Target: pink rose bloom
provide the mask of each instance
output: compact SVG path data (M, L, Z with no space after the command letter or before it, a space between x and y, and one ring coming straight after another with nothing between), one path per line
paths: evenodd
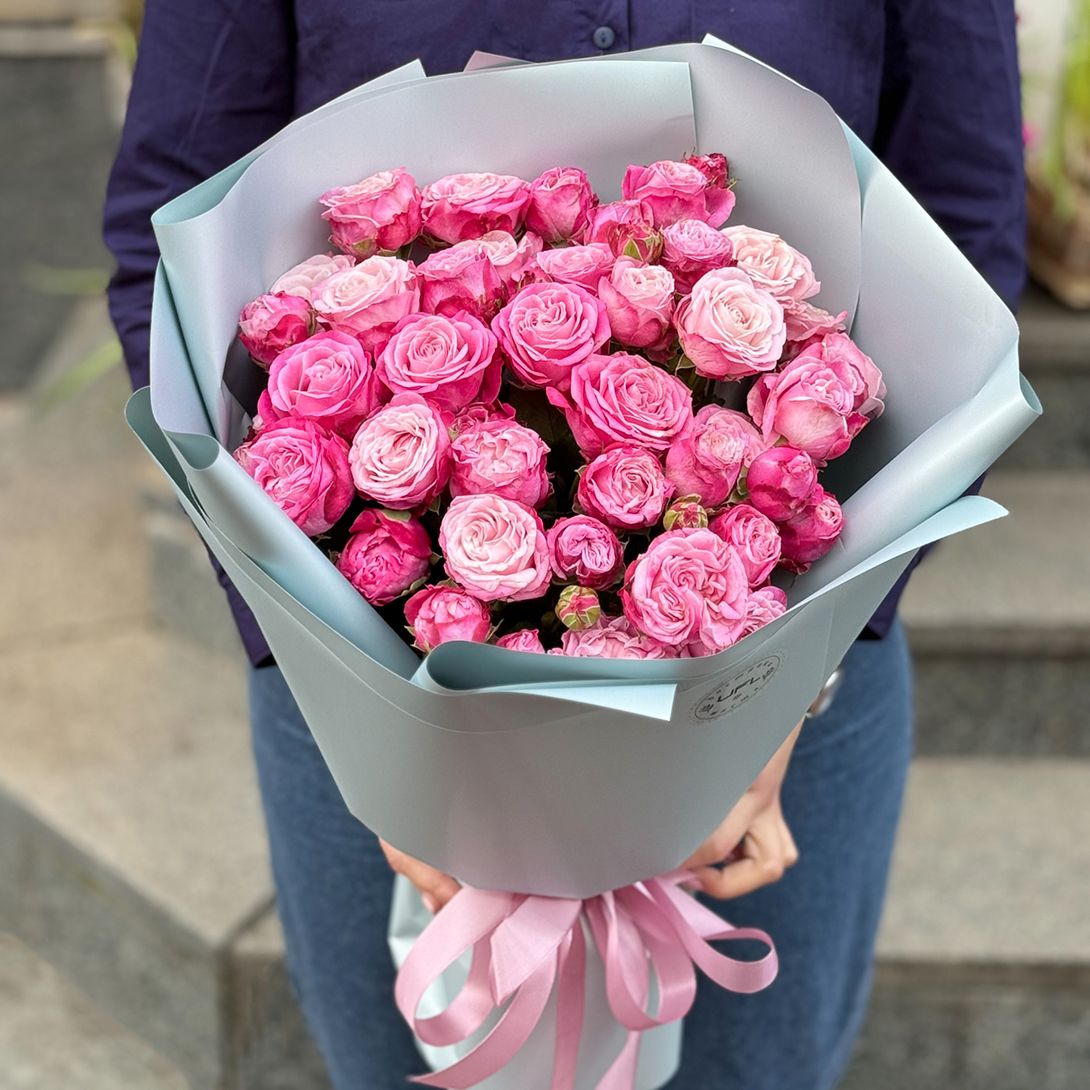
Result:
M716 229L725 222L733 205L732 191L709 185L709 180L702 170L688 162L664 160L645 166L633 164L628 166L622 184L622 196L627 200L641 200L650 207L655 225L660 229L684 219L701 219Z
M700 504L697 498L690 496L686 496L673 501L667 508L662 519L663 527L667 530L678 528L706 528L709 524L709 516L706 508Z
M594 626L580 630L566 630L561 638L561 647L556 653L566 656L611 659L671 659L677 657L677 651L645 635L632 626L625 617L607 618L603 615Z
M507 404L499 402L488 404L478 402L467 406L454 416L448 427L449 434L453 440L470 428L478 424L495 420L509 421L514 419L515 411L513 407Z
M421 194L413 177L403 167L374 174L351 186L331 188L318 199L326 209L322 217L331 224L332 242L345 252L365 259L380 251L393 252L414 241L421 231Z
M310 336L315 327L314 314L308 301L300 296L280 292L265 294L247 304L241 312L239 322L239 339L255 361L267 368L276 356L286 348Z
M715 379L736 379L774 369L784 347L786 331L782 306L772 295L754 285L746 273L733 267L711 271L700 278L677 308L675 323L684 352L693 362L699 374Z
M645 265L627 257L620 257L616 261L608 277L603 277L598 287L599 298L604 305L613 337L624 345L637 348L646 348L662 344L669 329L674 310L674 280L669 270L659 265Z
M544 654L545 650L538 632L532 629L521 629L496 639L495 645L506 649L528 653Z
M709 529L680 529L667 532L652 540L646 552L628 566L621 598L626 618L640 631L665 644L697 654L716 653L738 640L745 621L749 587L745 569L736 551Z
M748 466L766 445L750 419L743 413L716 405L706 405L697 413L690 428L668 449L666 457L666 474L680 495L697 496L705 507L713 508L723 505L734 490L743 467Z
M520 240L516 240L508 231L489 231L469 244L478 246L495 268L505 286L509 287L522 280L543 248L543 242L540 236L530 231L526 232Z
M710 524L710 529L735 548L744 566L750 586L757 587L768 579L781 556L781 535L774 522L750 504L736 504L714 518Z
M497 341L491 331L476 318L464 313L453 317L431 314L411 314L398 322L377 361L377 376L392 393L418 393L438 408L454 413L476 400L493 401L499 392L501 366L496 354Z
M350 528L351 535L336 562L337 567L368 602L376 606L383 606L393 601L427 576L431 565L432 547L428 532L417 519L394 518L389 512L368 508L358 516Z
M728 160L722 153L711 153L704 155L687 156L685 162L701 171L706 180L705 202L709 212L709 223L717 221L716 226L720 226L728 218L735 205L735 197L730 181Z
M313 421L297 417L286 417L269 424L235 451L234 458L306 535L313 537L326 532L344 515L354 496L346 441Z
M433 253L416 268L421 289L421 309L427 312L448 315L466 312L485 322L490 322L507 297L506 287L500 272L477 241L470 241Z
M318 286L335 273L353 267L354 263L352 258L344 254L320 254L308 258L285 272L270 288L270 294L283 293L296 296L310 301Z
M573 284L595 293L602 277L609 274L615 260L614 254L607 244L599 243L545 250L538 254L535 261L536 273L549 281Z
M605 243L615 256L628 256L650 263L656 262L662 250L662 236L656 226L651 206L643 200L624 200L597 206L591 213L585 239L586 243Z
M452 641L487 642L491 628L491 616L487 605L457 587L434 585L418 590L405 602L405 615L417 648L426 653L443 643Z
M568 284L531 284L521 290L493 319L492 326L507 362L518 379L529 386L567 386L572 369L602 347L609 338L610 329L605 310L596 298L584 289Z
M571 370L570 398L551 386L546 392L549 401L563 412L583 454L591 459L614 443L635 444L657 452L665 451L689 426L692 420L692 393L684 383L640 356L619 353L612 355L594 355Z
M747 614L742 635L749 635L782 616L787 607L786 594L778 587L768 586L755 591L751 594L747 604Z
M502 600L515 601L537 598L543 594L551 579L548 545L540 518L531 507L494 495L473 495L453 498L442 520L439 541L448 576L474 596L486 602Z
M817 483L817 470L813 460L807 452L785 444L769 448L755 458L747 470L746 485L749 503L776 523L785 522L803 509Z
M843 526L843 514L837 498L817 485L802 510L780 528L782 537L783 561L785 566L796 572L805 571L811 563L821 558L830 551L842 532Z
M464 173L445 176L424 188L422 206L423 229L426 235L441 242L452 243L477 238L491 231L500 230L515 234L522 225L531 195L530 184L516 177L487 173Z
M445 488L450 474L450 439L444 422L435 409L421 396L414 394L399 394L362 424L351 443L349 458L353 481L360 494L392 509L405 510L428 506Z
M636 446L620 444L611 447L594 459L579 476L576 499L583 511L613 527L625 530L645 529L658 524L673 490L664 475L658 458L648 450Z
M870 357L863 352L846 333L833 331L805 346L795 359L813 359L822 361L848 387L853 396L852 410L869 421L880 415L884 409L886 389L881 371Z
M316 420L328 428L350 438L364 418L379 406L381 392L366 352L355 338L343 332L321 332L282 351L273 361L269 371L267 395L258 406L263 424L284 416L295 415Z
M451 496L493 494L535 508L540 506L552 492L546 464L549 449L536 432L509 419L498 419L476 424L461 432L452 444Z
M558 519L547 533L552 569L555 577L564 582L574 581L583 586L600 590L613 585L622 575L624 568L623 546L616 534L602 521L586 515L578 515L571 517Z
M733 248L729 240L722 232L697 219L683 219L663 229L663 247L661 262L673 274L677 290L683 294L688 294L696 282L707 272L730 265L732 260Z
M531 196L526 215L526 228L535 232L549 245L556 245L581 236L587 227L591 210L598 202L584 171L575 167L555 167L546 171L531 183Z
M783 304L788 343L808 342L811 338L824 336L831 333L844 331L848 315L846 310L835 315L804 300L790 300Z
M333 327L356 336L369 351L376 353L381 350L394 326L404 317L420 309L420 290L415 272L408 263L397 258L383 255L375 255L344 271L335 274L323 282L316 291L313 304L318 314Z
M802 301L814 295L820 290L820 284L815 278L809 259L777 235L741 225L724 229L724 235L732 242L735 264L747 273L756 286L768 292L784 305L791 301Z

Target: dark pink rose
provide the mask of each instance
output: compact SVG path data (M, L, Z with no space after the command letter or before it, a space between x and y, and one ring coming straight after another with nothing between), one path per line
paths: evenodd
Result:
M421 292L421 310L446 315L468 312L486 323L490 322L507 297L507 290L503 278L478 240L472 240L431 254L417 269Z
M787 607L786 594L778 587L769 586L753 591L747 603L747 612L743 635L749 635L782 616Z
M687 157L685 162L699 169L706 179L705 201L709 216L709 222L720 226L728 218L734 207L735 197L731 184L728 161L722 153L710 153L705 155L696 155Z
M663 229L664 244L660 262L673 273L677 291L684 295L690 293L694 284L707 272L730 265L732 257L732 246L724 234L701 220L684 219Z
M541 236L547 244L554 245L581 237L588 224L590 211L598 202L584 171L574 167L555 167L546 171L531 183L531 197L526 216L526 227Z
M567 656L609 659L670 659L678 657L677 649L665 645L640 632L624 617L607 618L603 615L594 626L580 630L566 630L562 636L560 649L551 653Z
M506 649L528 653L544 654L545 650L539 633L533 629L521 629L496 639L495 645Z
M552 569L556 578L564 582L575 581L581 585L595 589L604 589L617 582L624 570L623 546L614 531L601 521L586 514L558 519L547 533Z
M546 281L574 284L594 293L602 277L609 274L616 259L611 249L604 243L589 244L544 250L535 258L536 277Z
M841 534L843 527L843 514L837 498L817 485L802 510L780 527L782 539L783 565L796 572L806 571L809 565L829 552Z
M270 423L235 451L234 458L305 534L312 537L325 533L344 515L354 495L346 441L314 421L299 417L286 417Z
M661 229L684 219L701 219L717 229L725 222L733 205L732 191L711 184L703 171L689 162L663 160L644 166L633 164L627 168L622 184L622 194L625 200L641 200L651 208L655 226Z
M376 355L381 350L397 322L420 309L420 290L415 272L408 263L397 258L383 255L376 255L326 279L315 292L313 304L319 316L335 328L354 335L370 351Z
M697 413L690 428L668 449L666 457L666 475L675 485L679 494L697 496L705 507L714 508L726 502L736 486L740 473L766 445L746 414L716 405L706 405Z
M245 306L240 314L239 327L239 339L256 362L267 368L276 356L286 348L307 338L315 329L314 314L308 301L300 296L280 292L262 295Z
M331 275L353 266L354 262L350 256L343 254L319 254L306 259L290 269L275 281L270 290L270 294L284 293L301 297L309 302L318 286Z
M491 628L491 618L488 606L460 588L440 584L423 588L411 596L405 603L405 615L417 648L426 653L443 643L452 641L487 642Z
M624 345L636 348L646 348L661 345L669 328L674 311L674 280L669 270L659 265L647 265L627 257L620 257L616 261L608 277L602 277L598 287L598 295L604 305L614 339Z
M749 275L754 284L772 295L785 306L790 302L798 302L814 295L820 290L820 283L815 279L809 259L777 235L741 225L724 229L724 235L732 242L735 264Z
M592 211L585 238L586 243L605 243L615 256L627 256L650 263L656 262L662 250L662 236L655 223L652 207L642 200L624 200L598 206Z
M746 479L749 503L776 523L784 522L800 512L806 504L817 483L817 470L813 460L806 452L795 447L786 445L772 447L759 454L749 466Z
M577 501L582 510L610 526L624 530L646 529L657 524L661 519L672 490L664 475L658 458L647 449L631 445L619 444L609 448L592 460L580 474L576 494Z
M368 602L376 606L383 606L393 601L426 577L431 567L432 545L425 527L417 519L396 517L388 512L376 509L367 509L358 516L350 528L351 535L336 562L337 567Z
M461 432L452 444L452 469L450 489L451 496L492 494L516 501L535 508L541 506L552 492L546 464L549 449L536 432L509 419L495 419L474 425Z
M414 241L421 231L421 194L413 177L403 168L373 174L354 185L330 189L318 199L326 209L322 217L331 224L332 242L345 252L365 259L380 251L394 252Z
M531 194L529 183L515 177L488 173L465 173L446 176L424 188L422 204L423 229L426 235L441 242L452 243L477 238L491 231L500 230L515 234L522 225Z
M746 571L751 587L757 587L768 579L781 556L781 535L775 523L752 505L743 503L732 506L711 521L710 528L736 549Z

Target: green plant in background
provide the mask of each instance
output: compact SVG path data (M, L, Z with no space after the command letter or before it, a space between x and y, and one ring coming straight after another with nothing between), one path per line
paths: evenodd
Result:
M1069 35L1064 57L1056 108L1047 134L1042 163L1045 179L1052 193L1055 214L1066 220L1072 219L1076 210L1076 199L1080 188L1090 188L1090 0L1073 0L1069 16Z

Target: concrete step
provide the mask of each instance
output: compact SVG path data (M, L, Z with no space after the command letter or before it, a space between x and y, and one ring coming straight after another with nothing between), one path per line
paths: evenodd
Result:
M1090 538L1090 470L1037 471L1001 469L988 476L984 491L1011 510L1009 518L941 544L920 566L909 585L902 608L914 651L917 674L917 726L919 751L928 754L1041 754L1090 756L1090 733L1083 728L1090 703L1090 554L1084 546Z

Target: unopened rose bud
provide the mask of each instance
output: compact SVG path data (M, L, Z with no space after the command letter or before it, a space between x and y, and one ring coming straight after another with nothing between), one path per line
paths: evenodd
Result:
M578 586L567 586L560 594L556 610L557 617L568 629L579 631L593 626L601 617L601 609L597 592L589 588Z
M682 497L670 504L663 517L663 525L666 530L693 528L706 528L709 523L708 513L700 503L698 497L690 495Z

